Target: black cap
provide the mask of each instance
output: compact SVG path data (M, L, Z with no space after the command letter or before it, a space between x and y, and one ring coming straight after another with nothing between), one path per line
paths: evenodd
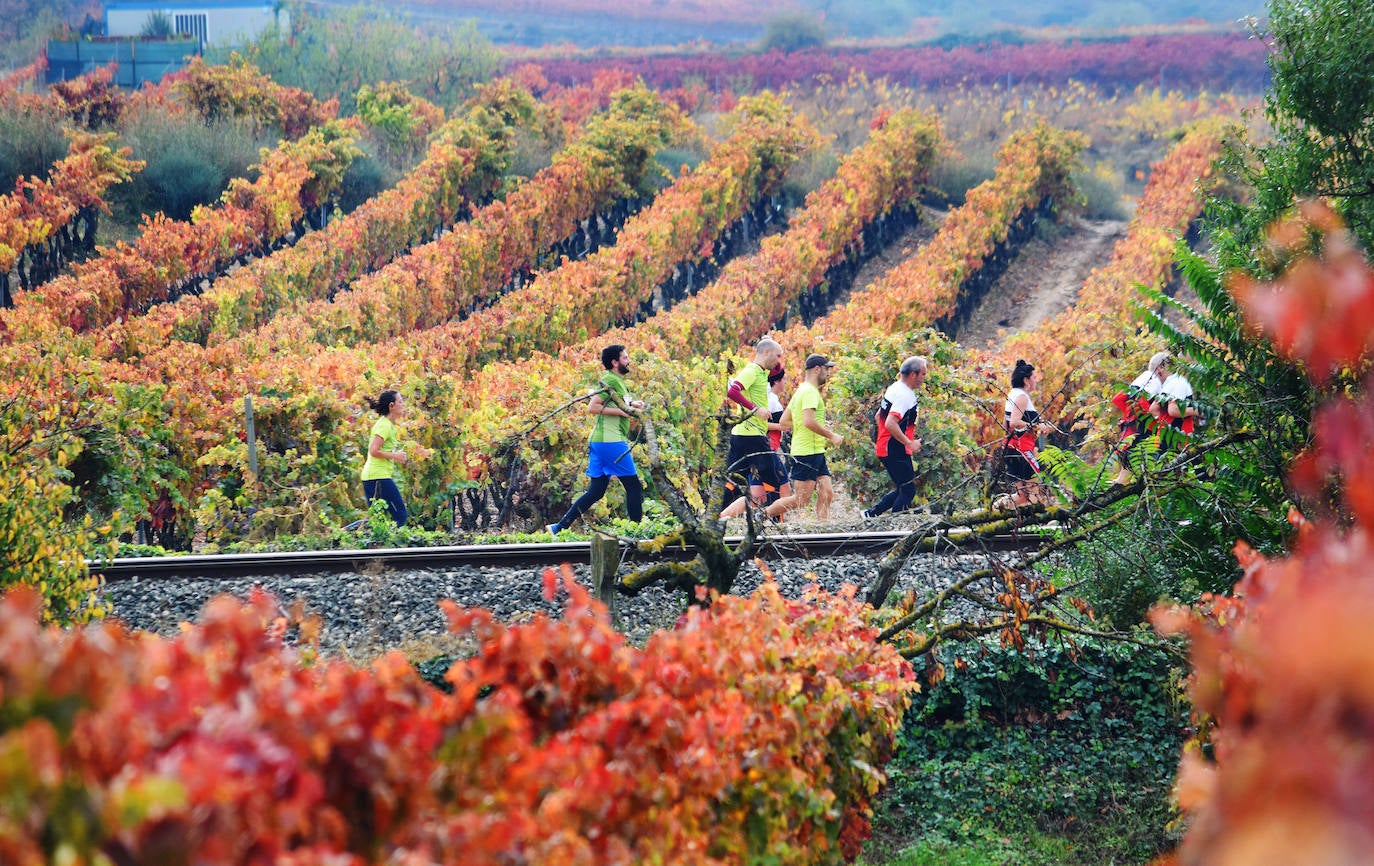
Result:
M805 365L805 369L810 369L820 367L835 367L835 362L829 360L826 356L818 354L811 354L806 358Z

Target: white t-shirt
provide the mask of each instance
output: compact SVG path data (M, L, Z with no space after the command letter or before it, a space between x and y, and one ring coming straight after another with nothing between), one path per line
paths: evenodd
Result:
M1140 374L1131 384L1131 388L1140 390L1150 395L1158 394L1163 386L1163 383L1154 372L1146 371Z
M1193 396L1194 392L1189 382L1182 374L1174 373L1164 382L1158 393L1160 397L1172 400L1186 399Z
M879 417L884 418L878 425L876 444L876 454L880 457L888 457L891 453L891 435L886 426L886 418L895 414L898 420L898 425L905 435L911 437L918 414L918 401L915 391L899 379L890 384L885 391L879 407ZM907 454L911 454L910 447L902 446Z
M785 407L777 393L770 388L768 392L768 407L770 415L782 412Z
M1023 419L1027 413L1036 412L1033 400L1027 391L1021 388L1012 388L1008 394L1004 406L1004 422L1009 428L1013 413L1016 408L1015 398L1018 394L1025 395L1027 404L1023 412Z
M915 391L899 379L888 386L884 393L884 398L887 402L889 414L895 412L901 420L903 428L913 420L907 416L917 405L917 397Z

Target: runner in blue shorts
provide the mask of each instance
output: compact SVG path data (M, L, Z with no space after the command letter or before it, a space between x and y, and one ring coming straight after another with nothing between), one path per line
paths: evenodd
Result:
M630 363L628 353L623 345L615 344L603 349L601 358L605 372L600 381L600 390L589 400L587 412L595 417L588 444L588 467L585 473L592 479L588 490L574 503L560 520L547 526L548 531L555 535L567 528L605 495L611 477L617 477L624 487L627 515L635 523L642 519L643 490L628 442L629 421L635 412L644 408L644 402L630 399L624 377L629 371Z

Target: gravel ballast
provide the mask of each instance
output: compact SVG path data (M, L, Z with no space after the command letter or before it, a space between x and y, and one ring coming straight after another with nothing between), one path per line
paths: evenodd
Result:
M321 649L364 660L388 649L400 649L415 659L455 649L437 602L448 598L466 606L488 608L502 621L519 621L539 612L559 616L564 598L560 595L552 603L544 599L542 568L467 568L417 569L366 574L170 580L135 579L108 583L103 591L114 616L133 628L174 635L182 622L194 621L207 601L223 592L244 596L255 586L263 587L288 609L299 602L306 614L319 616ZM812 560L780 559L767 563L785 596L797 598L812 581L832 593L848 582L864 588L874 575L877 560L867 556L843 556ZM641 643L655 630L671 626L683 610L684 593L651 586L634 597L621 596L616 603L619 625L633 643ZM920 555L908 560L894 590L900 593L915 589L925 596L987 562L982 556ZM758 587L763 577L756 565L744 566L732 592L746 595ZM590 586L590 568L574 564L574 574L583 585Z

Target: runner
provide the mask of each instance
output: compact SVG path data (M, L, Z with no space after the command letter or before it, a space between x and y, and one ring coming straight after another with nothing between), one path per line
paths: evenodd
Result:
M781 483L776 489L770 488L751 471L750 484L750 500L757 502L761 499L770 505L779 499L792 493L789 477L781 449L782 427L781 420L785 407L777 391L779 385L785 376L784 368L780 364L768 374L768 405L769 409L768 438L773 460Z
M1130 482L1130 454L1157 426L1150 413L1150 405L1168 377L1169 352L1160 350L1151 357L1145 369L1125 390L1114 397L1113 402L1122 413L1123 417L1119 425L1121 436L1115 452L1122 468L1112 482L1115 486Z
M554 536L568 527L605 495L611 476L618 478L624 488L627 515L631 521L638 522L642 519L643 492L628 440L630 418L646 405L641 401L630 399L624 377L631 367L628 353L623 345L615 344L602 349L601 359L605 372L600 380L600 389L588 402L587 413L595 416L588 442L588 467L585 473L592 479L589 488L570 508L560 520L545 527Z
M1024 506L1033 502L1044 503L1046 494L1044 486L1033 480L1040 470L1037 454L1038 448L1037 435L1047 427L1041 420L1029 392L1037 386L1041 376L1031 364L1018 358L1011 377L1011 387L1004 404L1004 419L1007 435L1002 448L1003 470L1012 480L1013 493L995 500L993 508L1007 508Z
M1160 450L1176 450L1194 433L1196 425L1201 416L1195 402L1194 390L1183 373L1175 372L1164 381L1150 408L1161 421Z
M827 522L834 493L826 456L829 446L842 444L844 438L826 425L825 406L821 390L831 377L835 364L823 355L813 354L808 356L805 363L804 380L793 395L782 420L783 428L792 430L792 480L794 492L791 496L782 498L768 508L766 512L771 518L806 505L814 493L816 497L816 517L819 522Z
M921 449L922 440L913 437L919 410L916 389L922 385L928 373L928 362L924 357L914 356L904 360L899 367L899 376L885 391L877 413L877 437L875 445L876 455L887 471L895 487L872 507L862 512L864 518L871 519L888 512L898 513L909 508L915 496L915 471L912 457Z
M395 481L396 467L407 462L407 454L399 448L399 429L397 424L405 415L406 410L403 397L393 388L381 392L375 401L368 401L368 405L380 416L371 428L367 457L360 474L367 504L378 498L386 502L391 517L397 526L404 526L409 518L406 505Z
M752 414L732 428L726 466L726 488L719 517L725 519L742 515L747 502L745 495L751 473L759 480L764 491L770 486L777 491L781 486L782 480L777 471L768 437L768 375L780 366L782 348L776 340L766 337L756 342L754 358L731 380L727 389L727 399ZM754 504L762 506L767 502L764 498L757 498Z

